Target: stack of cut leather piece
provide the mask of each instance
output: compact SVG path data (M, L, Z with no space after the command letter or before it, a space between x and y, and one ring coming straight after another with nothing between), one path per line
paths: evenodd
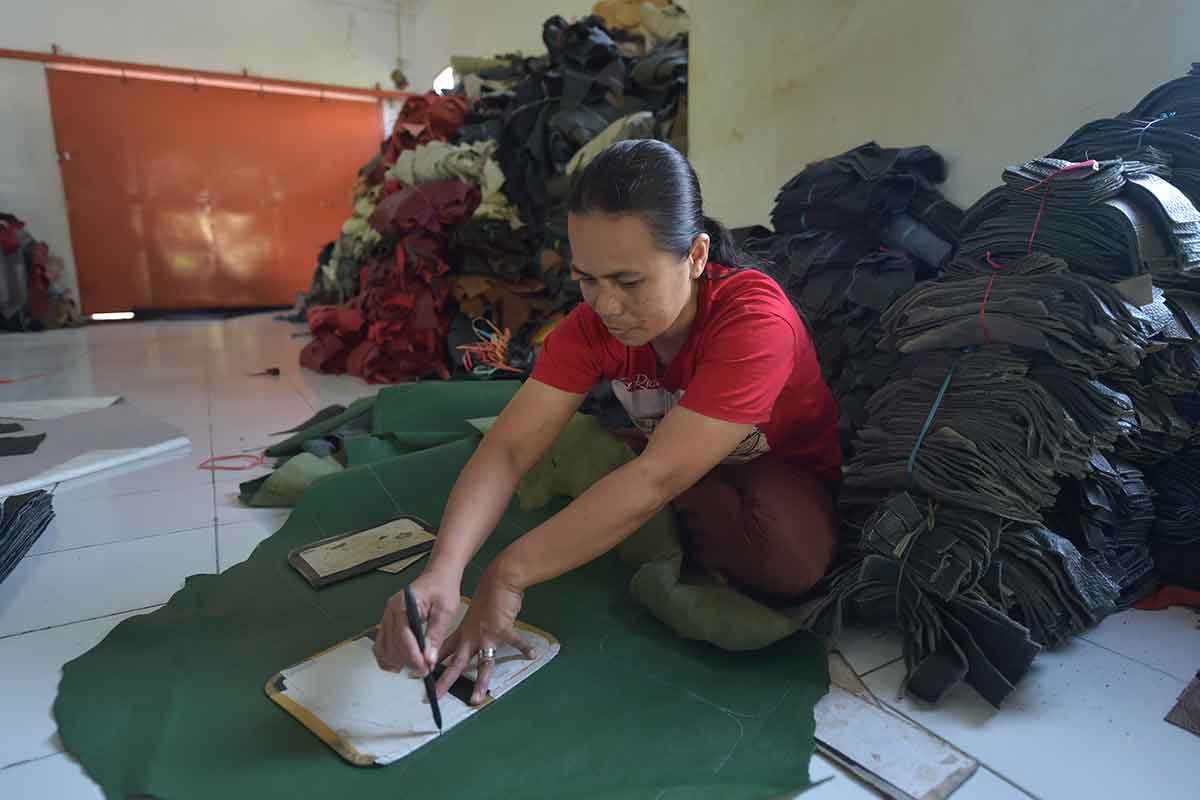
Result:
M1095 452L1092 458L1092 473L1085 479L1064 481L1057 506L1046 514L1048 523L1072 541L1083 554L1117 585L1121 593L1118 606L1127 607L1158 585L1149 543L1155 520L1155 508L1151 490L1142 471L1133 465Z
M886 217L903 212L917 212L932 204L932 186L945 180L946 168L943 158L930 147L883 148L872 141L840 155L811 164L785 184L778 194L772 216L772 224L778 233L791 233L813 228L833 229L861 225L863 221L876 222ZM921 202L915 203L919 193Z
M1046 647L1055 647L1096 624L1116 608L1120 588L1106 574L1085 558L1075 546L1065 538L1040 526L1010 528L1003 533L996 562L998 566L985 582L988 591L1002 603L1009 616L1029 629L1033 640Z
M0 581L4 580L12 571L50 524L54 516L51 494L45 491L37 491L29 493L11 496L0 502Z
M1028 524L1041 522L1040 509L1053 503L1058 490L1058 475L1084 475L1093 445L1056 398L1028 376L1028 362L1003 347L989 347L966 353L940 350L902 361L887 384L867 401L867 422L858 433L854 458L845 465L842 505L855 505L875 491L913 487L941 501ZM924 422L936 404L936 412L928 427Z
M1165 166L1167 171L1159 172L1185 194L1195 206L1200 207L1200 72L1194 64L1189 75L1167 82L1151 91L1131 111L1113 118L1094 121L1079 128L1051 156L1076 161L1091 158L1151 161Z
M1165 343L1165 347L1149 355L1142 365L1142 381L1164 394L1174 396L1194 394L1200 387L1200 294L1174 289L1164 292L1156 289L1154 293L1156 305L1162 304L1169 313L1169 319L1159 338Z
M1168 110L1155 114L1126 114L1085 124L1073 133L1051 156L1072 161L1094 158L1101 159L1128 158L1134 153L1150 148L1170 154L1173 168L1200 169L1200 112L1193 108L1172 114Z
M1200 446L1193 445L1162 464L1150 475L1154 491L1157 516L1151 541L1152 551L1157 568L1164 582L1200 589Z
M1114 389L1099 379L1074 370L1064 368L1048 359L1038 359L1028 376L1051 393L1063 406L1067 413L1085 435L1089 436L1094 450L1110 452L1123 440L1135 437L1140 433L1140 422L1133 400L1127 395Z
M1005 188L991 191L965 213L959 255L983 259L989 251L996 259L1010 260L1035 250L1065 259L1073 270L1116 282L1148 272L1164 285L1185 285L1200 275L1200 214L1181 191L1154 172L1165 171L1160 166L1120 160L1076 163L1045 157L1006 169L1004 174Z
M920 281L931 277L951 251L961 211L933 187L946 178L943 158L929 147L883 148L873 142L808 166L780 189L772 216L775 233L762 229L745 234L744 248L764 261L765 269L779 282L809 326L826 381L842 409L839 424L843 446L848 452L863 420L867 397L885 381L898 356L878 350L879 318L885 309Z
M897 626L905 633L909 695L936 703L951 685L964 680L997 705L1026 672L1035 653L1081 632L1153 583L1145 539L1154 512L1142 474L1130 464L1114 467L1101 453L1144 438L1136 400L1110 381L1113 370L1133 371L1174 320L1162 301L1147 311L1131 306L1111 284L1069 271L1061 260L1037 253L1005 263L959 258L946 265L942 280L919 284L883 313L881 348L905 354L885 384L869 398L839 499L845 525L842 567L798 614L819 630L837 627L841 615ZM1082 503L1071 486L1086 492L1090 538L1080 529L1058 533L1044 526L1056 503L1077 515Z
M1005 264L998 270L971 259L956 258L945 270L945 280L924 283L895 303L880 319L885 332L880 346L907 354L992 343L1005 344L1045 353L1063 366L1094 374L1122 365L1133 368L1139 365L1154 324L1126 301L1112 285L1070 272L1063 260L1036 253Z
M808 601L788 612L807 629L824 636L836 636L845 620L894 627L903 632L907 674L904 688L908 695L926 703L937 703L960 681L972 686L985 700L998 707L1028 671L1038 652L1086 629L1114 608L1117 588L1066 539L1038 526L1012 526L1002 529L999 520L975 513L959 514L956 523L942 520L952 513L947 506L927 512L927 500L906 494L892 496L871 523L884 531L869 534L883 545L895 541L900 548L886 554L871 552L843 564ZM992 549L985 555L956 541L968 531L954 527L960 522L975 526L973 549L986 542Z
M849 230L871 234L890 247L904 249L933 267L938 267L948 254L957 236L963 212L933 187L946 178L945 162L931 147L883 148L873 141L834 157L812 163L785 184L778 194L771 221L778 235L790 235L812 230Z
M1124 369L1116 369L1108 372L1102 379L1106 385L1130 398L1138 415L1138 429L1118 443L1117 452L1120 457L1144 468L1153 467L1187 446L1194 432L1193 426L1185 416L1181 414L1172 398L1142 381L1134 372Z
M894 300L915 286L917 267L905 251L880 249L870 235L844 231L810 230L789 236L761 236L746 242L746 248L764 261L765 270L780 283L809 328L821 364L823 375L840 406L843 448L851 446L852 434L862 422L866 398L885 381L897 357L877 350L876 344L880 336L878 317Z

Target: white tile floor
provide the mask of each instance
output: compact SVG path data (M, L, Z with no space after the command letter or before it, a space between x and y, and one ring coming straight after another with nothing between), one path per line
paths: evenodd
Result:
M101 794L59 744L50 712L62 664L97 644L122 618L156 608L181 586L186 575L229 569L283 523L280 512L239 507L235 486L246 474L201 472L194 467L206 457L262 447L273 439L267 435L331 403L348 403L375 390L356 380L314 374L298 368L299 328L256 316L224 321L160 322L91 327L80 331L0 336L0 378L47 373L43 379L0 386L0 401L91 394L120 394L182 429L192 439L191 453L61 485L55 494L56 522L0 588L0 767L0 798L96 798ZM1079 642L1043 657L1002 711L992 710L969 690L955 691L939 710L924 710L895 697L903 673L897 636L849 630L838 643L852 665L882 700L965 750L985 765L954 798L1194 797L1200 741L1161 720L1200 664L1200 632L1194 612L1175 609L1162 612L1129 612L1109 619ZM819 758L812 765L813 779L831 778L805 795L825 800L875 796ZM271 365L284 371L280 378L246 376ZM138 581L128 580L129 564L139 564Z

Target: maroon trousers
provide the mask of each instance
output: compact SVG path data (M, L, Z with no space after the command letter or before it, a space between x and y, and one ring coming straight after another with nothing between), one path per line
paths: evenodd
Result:
M674 505L683 526L685 553L698 564L720 573L737 586L783 601L795 599L809 590L827 571L835 555L838 527L833 497L828 484L812 473L767 454L744 464L718 466L697 484L677 498Z

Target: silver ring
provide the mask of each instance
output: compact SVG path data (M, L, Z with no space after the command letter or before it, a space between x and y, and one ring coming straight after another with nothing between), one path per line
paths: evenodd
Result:
M479 661L495 661L496 647L484 647L479 650L477 656Z

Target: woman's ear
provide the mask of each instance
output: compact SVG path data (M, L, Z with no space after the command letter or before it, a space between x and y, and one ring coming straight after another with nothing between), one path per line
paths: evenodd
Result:
M688 255L690 276L694 280L703 275L708 261L711 238L707 233L701 233L695 237Z

